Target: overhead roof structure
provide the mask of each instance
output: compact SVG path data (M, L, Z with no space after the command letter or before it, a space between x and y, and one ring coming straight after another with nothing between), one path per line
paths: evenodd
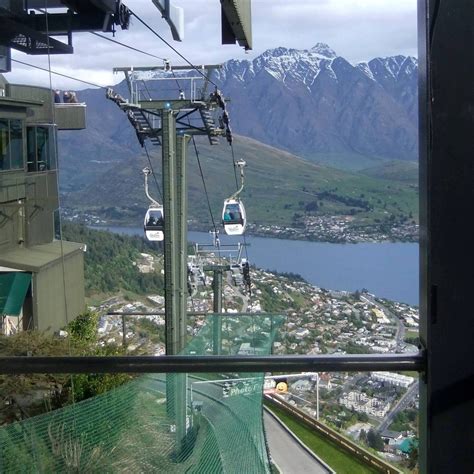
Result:
M72 32L85 32L94 31L113 32L118 25L123 29L128 29L132 12L119 0L31 0L27 2L12 2L9 7L0 6L0 72L7 72L11 69L10 60L10 50L14 49L31 55L54 54L68 54L73 53L72 38ZM66 36L66 42L57 40L52 36Z
M3 252L0 257L0 265L8 268L31 272L38 272L53 264L64 257L66 258L84 249L84 245L79 243L64 241L55 241L50 243L34 246L27 248L17 248L9 249Z
M247 50L252 50L252 35L251 12L251 0L221 0L221 16L222 38L222 44L235 44L236 42Z

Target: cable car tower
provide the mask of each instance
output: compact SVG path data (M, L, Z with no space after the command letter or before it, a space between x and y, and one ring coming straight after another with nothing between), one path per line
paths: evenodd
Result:
M109 88L105 96L119 106L133 126L140 144L144 147L146 139L162 147L162 171L163 207L146 193L151 202L146 217L161 211L164 247L165 297L165 343L167 356L179 354L186 345L188 278L187 232L187 183L186 168L187 146L192 135L206 135L211 145L218 144L220 136L225 136L229 142L232 138L228 117L224 118L217 116L221 108L226 114L224 97L217 89L208 93L211 72L222 66L214 65L197 67L189 66L176 66L172 68L167 59L162 66L147 67L124 67L114 68L114 72L124 72L130 95L128 100ZM177 451L181 452L187 431L186 384L184 374L171 374L167 383L168 414L176 421L174 427L178 444ZM145 222L145 232L151 236L162 231ZM145 172L146 184L149 173ZM156 234L157 240L161 238L161 234Z
M184 348L186 341L187 281L187 195L186 158L188 142L192 135L206 135L212 145L218 144L220 135L232 140L224 98L217 88L210 92L210 74L221 65L207 65L196 67L182 65L172 67L166 59L163 65L147 67L117 67L112 71L124 73L130 96L128 100L111 90L107 90L107 97L118 105L133 125L140 143L143 147L147 139L154 145L162 145L163 207L147 195L152 203L146 214L152 214L155 206L157 211L162 207L164 250L165 284L166 355L176 355ZM160 230L148 228L145 222L145 233ZM224 120L218 115L226 113Z

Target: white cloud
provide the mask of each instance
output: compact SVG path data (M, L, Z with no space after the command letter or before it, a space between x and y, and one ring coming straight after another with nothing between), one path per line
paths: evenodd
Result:
M404 54L416 55L416 0L311 0L252 0L253 50L247 54L238 45L220 45L220 6L218 0L174 0L175 5L183 7L185 16L185 37L182 43L173 41L168 26L150 0L125 0L126 4L187 58L196 64L224 62L228 59L252 59L265 50L279 46L308 49L318 42L326 42L340 55L353 62L367 60L377 56ZM157 65L160 61L132 51L87 33L73 35L75 54L52 56L51 61L54 70L99 84L106 85L120 81L122 77L113 75L112 70L115 66ZM181 59L134 17L129 31L118 30L115 39L158 56L169 58L173 64L184 63ZM13 72L7 75L8 81L49 85L49 74L13 63ZM58 77L53 77L53 88L83 89L87 85ZM29 56L15 52L13 57L22 61L48 68L47 58Z

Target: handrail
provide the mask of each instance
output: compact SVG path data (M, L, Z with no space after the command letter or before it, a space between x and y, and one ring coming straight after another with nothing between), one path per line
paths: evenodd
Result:
M315 372L413 371L421 372L426 370L426 357L424 352L414 354L354 355L329 356L325 355L311 356L302 355L270 356L194 356L188 355L166 356L109 356L105 357L91 356L80 357L74 356L57 357L27 356L0 357L0 374L41 373L165 373L170 372L187 373L234 372L304 371Z

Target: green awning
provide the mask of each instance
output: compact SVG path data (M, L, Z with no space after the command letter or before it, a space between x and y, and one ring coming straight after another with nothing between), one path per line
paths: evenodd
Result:
M22 309L23 303L31 281L31 274L23 272L10 272L6 273L0 273L0 315L7 315L18 316Z

